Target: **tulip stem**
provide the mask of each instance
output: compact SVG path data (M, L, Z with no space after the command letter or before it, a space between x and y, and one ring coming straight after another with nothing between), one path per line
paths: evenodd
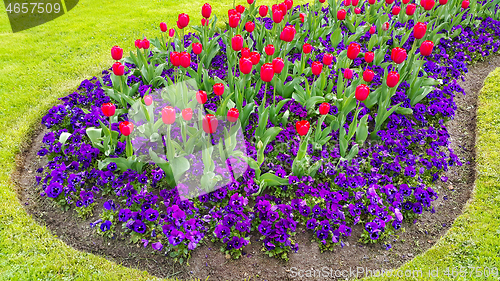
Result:
M276 90L276 79L272 79L274 80L273 93L273 107L275 106L275 102Z

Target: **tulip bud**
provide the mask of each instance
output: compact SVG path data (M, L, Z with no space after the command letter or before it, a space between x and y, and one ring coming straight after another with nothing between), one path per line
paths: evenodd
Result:
M387 31L388 30L390 26L389 22L386 22L382 24L382 29L383 31Z
M464 0L462 3L461 7L464 9L467 9L468 8L470 3L469 2L468 0Z
M355 15L356 14L360 14L361 13L361 9L358 7L357 6L354 10Z
M394 15L398 15L400 12L401 8L398 6L394 6L392 10L392 14Z
M319 107L319 112L321 115L325 115L329 113L330 109L330 104L325 102L323 103L321 103Z
M284 3L286 6L288 11L289 10L293 8L293 0L285 0Z
M431 55L433 50L434 44L432 41L427 40L423 42L422 43L420 47L420 51L421 55L426 56L427 56Z
M434 0L433 0L421 0L421 6L427 11L432 10L433 6L434 8L435 2Z
M275 50L274 46L271 44L268 45L264 48L265 52L268 56L272 56L274 54Z
M363 72L363 80L366 82L371 82L373 80L374 76L374 72L372 70L368 69Z
M119 129L123 136L129 136L132 132L134 128L134 124L128 121L124 121L119 124Z
M284 17L287 13L288 10L286 4L284 3L280 3L278 6L278 7L282 14L283 18L284 18Z
M203 104L206 103L207 99L207 93L204 91L201 90L196 93L196 99L199 104Z
M190 66L191 62L191 56L186 52L182 52L180 55L180 63L183 68L188 68Z
M349 6L351 5L351 0L344 0L344 6L348 7Z
M203 17L207 19L210 18L212 12L212 8L210 4L209 3L205 3L202 7L202 9L201 13Z
M247 0L247 2L250 6L251 5L254 3L254 0Z
M305 120L300 121L296 122L296 129L299 135L304 136L309 132L310 126L309 122Z
M202 51L202 44L200 43L192 43L192 49L194 54L199 55Z
M374 5L376 2L376 0L368 0L368 1L370 5Z
M352 0L352 6L357 6L359 4L359 0Z
M176 114L174 108L171 106L167 106L163 108L161 112L163 124L172 124L174 123L176 118Z
M201 25L204 26L209 26L209 19L202 18L201 21Z
M286 42L292 42L296 34L296 31L294 26L293 25L289 26L285 26L281 34L280 39Z
M188 15L184 13L182 13L178 15L178 19L177 23L179 28L182 29L188 26L190 20Z
M326 0L319 0L319 2L323 4L324 2L325 4Z
M115 62L112 66L112 70L115 76L120 76L124 75L124 65L123 65L119 62Z
M145 49L149 49L150 45L150 41L147 39L143 39L142 42L142 48Z
M153 100L152 96L149 95L145 95L144 97L144 101L146 106L150 106L153 102Z
M275 72L274 71L273 65L270 63L266 63L261 66L260 76L261 76L262 81L267 82L268 82L272 81Z
M192 118L193 112L191 108L187 108L182 110L182 116L185 121L190 121Z
M169 31L169 37L172 37L170 38L174 37L175 33L175 29L173 28L172 27Z
M113 46L111 49L111 55L114 60L118 60L122 59L123 53L123 49L117 46Z
M352 79L353 75L353 71L351 69L347 68L346 68L343 73L344 78L348 79L348 80Z
M361 48L362 47L358 44L353 42L352 44L351 42L347 49L347 57L352 60L354 60L359 55Z
M249 74L252 70L252 66L253 66L252 62L250 58L242 58L244 57L240 58L240 71L244 74Z
M236 7L236 11L241 14L245 11L245 7L241 5L237 5Z
M407 4L411 1L409 0L403 0L402 2L403 4Z
M283 59L278 57L278 58L273 59L272 64L274 72L274 73L278 74L281 73L284 67L284 63Z
M304 13L300 13L299 16L301 22L304 23L305 19L305 15L306 16Z
M102 103L101 109L103 113L106 117L110 117L114 115L115 114L116 106L114 104L110 103L104 103L103 105Z
M243 39L241 35L237 35L233 37L231 41L232 43L232 49L235 51L240 51L242 49L243 45Z
M340 9L337 13L337 19L342 21L345 20L347 12L343 9Z
M247 22L245 25L245 30L250 33L254 31L255 28L255 24L252 22Z
M259 53L255 52L251 52L250 54L250 58L253 65L257 65L260 61L260 57L261 58Z
M312 63L311 70L314 76L315 75L317 76L320 75L322 71L323 65L321 62L317 61L316 61Z
M333 55L328 53L325 53L323 57L323 64L328 66L328 65L332 64L333 60Z
M239 116L239 112L238 109L234 108L230 108L232 109L229 109L227 115L227 119L228 121L233 123L237 121Z
M413 30L413 34L415 38L416 39L420 39L424 37L426 32L426 24L419 22L414 26Z
M160 24L160 29L162 32L166 32L168 30L167 25L166 23L162 22Z
M215 116L211 114L207 114L202 120L202 125L204 132L208 134L212 134L215 133L216 130L218 125L218 121Z
M262 5L259 8L259 15L262 17L266 17L268 13L268 6Z
M448 0L439 0L439 4L442 5L443 5L447 4Z
M355 97L357 100L362 101L366 100L369 95L370 91L367 85L361 84L356 87L355 93Z
M376 31L376 27L375 26L371 26L369 30L370 35L371 34L374 34Z
M244 58L248 58L250 57L250 53L251 53L250 49L246 47L245 47L241 49L241 57Z
M140 39L136 39L135 42L135 47L139 49L142 49L142 40Z
M303 51L305 54L309 54L310 53L312 49L312 45L311 44L305 43L303 46Z
M273 10L272 16L273 14L273 19L274 23L280 23L283 19L282 12L279 10L275 10L274 12Z
M221 83L217 83L213 85L213 90L215 94L215 95L220 96L222 96L224 92L224 85Z
M414 4L409 4L406 8L406 13L409 17L410 16L414 14L416 9L416 5Z
M374 53L372 52L366 52L364 58L367 63L371 63L374 59Z
M396 86L399 82L399 79L400 77L398 73L394 71L392 71L388 74L387 81L386 79L387 86L391 88Z
M180 66L181 64L180 57L180 53L174 51L170 53L170 60L171 64L175 66L176 67Z
M404 62L406 59L407 58L407 54L406 50L402 48L396 47L397 48L393 48L391 52L391 58L396 64L400 64Z
M386 4L390 5L394 3L394 0L385 0Z
M231 28L235 28L239 25L240 17L239 15L233 15L229 16L229 25Z

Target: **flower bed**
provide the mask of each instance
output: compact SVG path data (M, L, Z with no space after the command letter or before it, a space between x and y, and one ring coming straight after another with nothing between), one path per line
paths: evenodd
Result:
M324 8L320 5L292 8L292 1L268 10L251 4L246 8L240 6L229 12L229 30L224 33L216 27L216 18L210 18L208 5L201 10L205 18L195 34L181 36L169 31L171 39L136 40L137 52L124 60L120 48L112 48L113 59L122 61L113 65L112 72L104 71L102 78L83 82L78 91L62 99L64 103L51 109L41 122L52 130L45 137L39 156L48 155L50 161L38 179L45 191L42 195L52 198L66 209L74 207L83 218L92 212L97 196L105 196L104 211L97 223L99 233L112 238L119 225L135 243L142 242L183 262L204 238L223 242L222 250L234 257L239 257L252 232L261 236L263 248L269 255L287 259L287 253L298 248L293 238L299 223L314 232L321 248L331 250L350 234L352 225L362 223L366 228L360 238L367 243L383 240L398 230L403 220L413 220L438 197L431 186L449 166L462 164L449 148L445 122L454 116L453 94L461 91L455 80L465 68L465 59L473 60L498 52L499 22L486 17L490 11L473 2L469 11L467 2L452 1L438 5L425 1L418 8L408 3L401 3L408 15L402 14L394 3L340 3ZM218 170L209 163L215 158L207 152L237 135L238 128L242 128L241 149L221 149L217 157L227 154L227 169ZM187 99L177 102L156 92L195 80L195 88L175 91L187 94ZM145 142L157 143L167 153L150 153L147 162L140 158L145 153L136 147ZM199 177L199 185L186 191L182 179ZM190 21L186 14L180 14L177 25L182 31ZM232 160L249 167L237 178ZM129 120L131 109L144 114L146 120ZM148 134L147 124L160 126ZM194 157L195 148L202 152L202 159ZM196 105L206 110L197 116ZM155 132L164 138L153 142ZM377 11L386 13L381 17L373 17ZM230 179L227 184L218 184L223 178ZM449 23L451 17L463 20Z

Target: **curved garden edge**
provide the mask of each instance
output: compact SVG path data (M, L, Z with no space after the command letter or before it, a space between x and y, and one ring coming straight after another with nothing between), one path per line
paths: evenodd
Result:
M478 220L478 216L470 216L481 210L481 208L477 208L477 204L481 207L482 197L480 196L486 196L489 194L481 194L481 188L487 188L489 185L482 182L483 178L482 169L484 162L488 162L488 159L483 159L481 147L487 147L489 144L481 146L484 136L480 134L483 132L491 134L489 129L487 130L482 129L485 125L483 124L494 124L494 122L486 122L478 119L479 124L478 131L480 133L478 140L478 165L479 176L476 182L476 188L473 193L475 196L465 208L465 213L457 217L453 227L448 232L437 244L437 245L418 257L402 266L399 270L405 270L410 269L417 270L422 269L425 275L429 269L430 270L437 268L444 272L444 271L447 266L451 268L461 265L466 267L471 265L483 267L488 266L488 263L484 261L469 264L469 263L464 264L463 255L468 257L472 260L477 259L477 257L483 256L482 252L472 249L479 243L466 243L471 240L470 237L476 237L477 240L482 240L481 237L485 239L487 237L483 234L476 234L470 229L475 229L468 223L476 223L480 225L483 223L483 226L477 226L475 230L481 230L485 228L484 225L485 220ZM209 269L201 269L199 268L195 271L203 272L205 277L209 275L212 276L217 272L223 264L236 269L241 268L241 260L235 262L225 263L224 258L220 259L221 254L215 249L208 253L206 247L203 247L206 249L198 253L194 253L194 258L202 259L202 256L208 254L213 255L215 250L217 254L218 258L214 258L213 264L210 264ZM497 62L493 65L500 65L500 57L497 56L489 59L484 63L480 63L470 68L468 76L475 71L479 72L478 76L471 80L473 85L469 88L474 92L478 92L483 83L484 78L490 71L491 66L487 65L493 60ZM285 269L294 266L290 263L288 264L278 263L278 264L271 266L269 272L260 274L255 271L251 272L250 276L246 275L240 275L241 278L248 277L253 275L259 277L268 277L264 275L270 274L275 277L278 275L282 276L286 274ZM400 265L406 260L402 259L400 261L387 266L382 263L377 263L377 265L371 266L370 263L363 265L367 268L374 269L379 269L383 268L386 269ZM452 219L461 213L462 207L469 196L470 188L467 188L466 192L466 196L458 208L457 213ZM481 105L491 106L490 102L484 102L484 93L488 91L488 87L484 88L482 96L480 98L482 101ZM448 224L447 226L437 233L436 240L444 234L449 226ZM422 244L422 251L430 247L435 241L428 240L431 242ZM161 272L159 273L153 270L151 273L161 276L170 276L168 272ZM339 254L343 253L349 257L350 257L349 251L342 250L338 249ZM462 132L454 132L456 133L450 132L453 137L458 137ZM258 246L255 242L252 250L258 252L259 250ZM310 252L313 246L309 241L308 246L302 248L307 248ZM335 269L346 266L341 266L338 264L330 265ZM494 260L489 265L490 267L494 266L498 267ZM477 113L484 118L489 117L481 115L483 111L480 109ZM484 249L485 254L490 253L491 249L489 248ZM319 253L317 249L313 251L315 255L325 255ZM239 273L240 271L230 270L229 274ZM188 277L192 275L185 272L182 277ZM139 268L149 270L148 267L139 265ZM441 274L438 279L442 280L445 274ZM125 264L134 266L132 259L132 264L126 261ZM486 243L481 243L480 245L489 244L493 243L493 241ZM170 273L175 273L175 270L169 269ZM309 263L303 266L309 266L312 264L310 260ZM464 110L467 112L471 112L471 108ZM303 242L308 243L307 239L303 238ZM407 259L411 259L412 254L407 256ZM499 71L497 70L495 75L499 76ZM189 270L196 270L192 266ZM469 106L465 102L464 107ZM492 140L496 139L492 134ZM468 166L474 168L474 164ZM75 246L73 242L68 244ZM315 268L322 268L319 266L315 266ZM13 179L16 179L16 175L14 175ZM95 253L98 251L89 251ZM76 248L81 249L80 247L76 246ZM466 79L466 83L470 80ZM413 231L417 231L416 227ZM317 258L322 256L314 256ZM246 259L246 263L250 260ZM271 274L273 270L275 274ZM230 275L234 277L238 275ZM474 137L471 138L474 142ZM447 189L448 185L444 187ZM408 232L411 233L412 229ZM404 249L400 250L401 253ZM23 201L24 204L27 201ZM375 251L377 249L371 249ZM270 261L264 261L268 263ZM263 272L265 270L261 268ZM293 261L293 256L291 262ZM282 272L277 272L278 270Z

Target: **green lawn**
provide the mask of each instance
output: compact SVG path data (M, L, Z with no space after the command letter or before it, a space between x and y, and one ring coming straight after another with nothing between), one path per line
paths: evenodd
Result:
M13 185L9 182L14 166L14 157L26 142L32 129L39 123L43 114L63 96L76 88L82 80L97 75L113 63L108 50L115 44L120 45L127 52L132 49L134 40L145 34L151 38L159 34L158 22L165 21L170 27L174 25L179 12L188 12L191 17L191 23L198 24L201 18L200 10L205 1L133 1L129 0L111 1L83 0L67 14L51 22L16 34L12 34L6 14L0 14L0 105L0 280L119 280L123 279L140 280L153 280L147 273L126 268L99 257L72 249L53 236L46 228L35 223L24 211L17 199ZM404 266L402 270L423 268L424 275L428 268L462 266L500 267L499 257L500 245L500 187L498 175L500 164L499 124L500 116L500 83L500 69L496 70L482 93L478 127L480 135L478 139L478 183L473 195L474 200L442 241L427 252ZM227 18L227 9L232 6L232 1L210 1L216 15ZM272 4L276 1L258 2ZM294 1L299 4L306 1Z

